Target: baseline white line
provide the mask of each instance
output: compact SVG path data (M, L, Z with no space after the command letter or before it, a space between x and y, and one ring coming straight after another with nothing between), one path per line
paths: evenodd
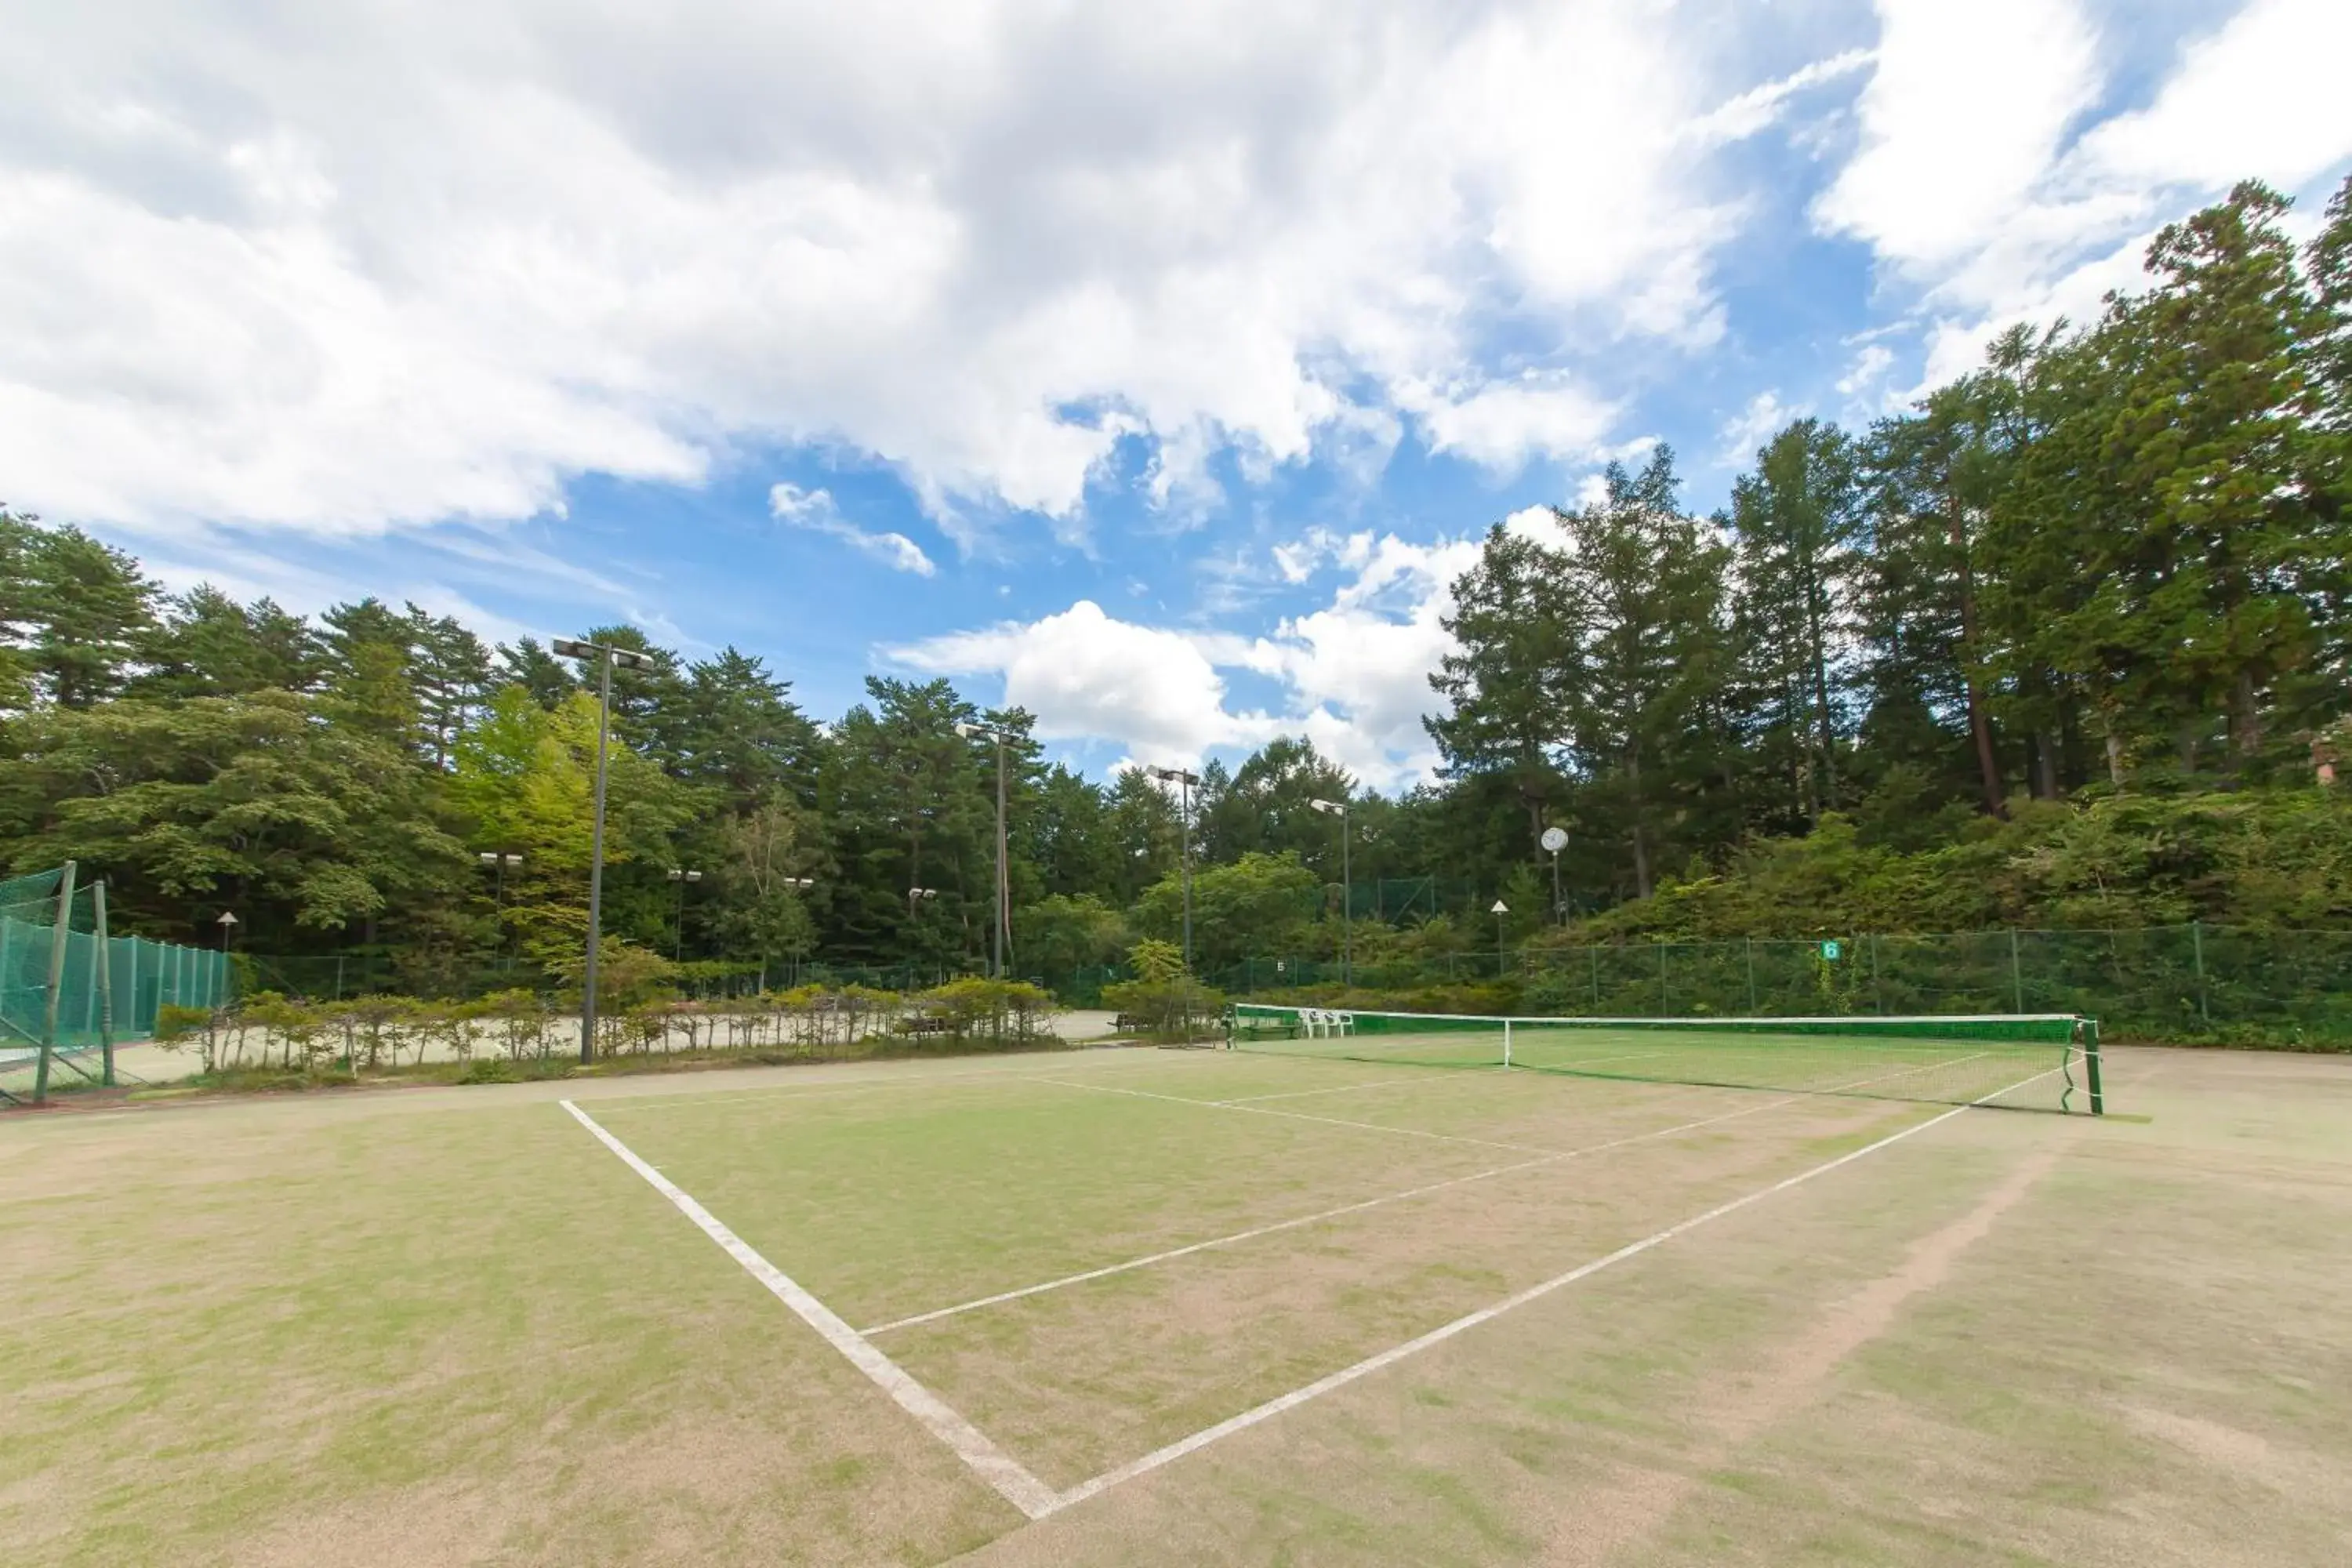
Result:
M672 1094L633 1094L623 1092L588 1096L589 1102L607 1110L636 1110L783 1100L795 1100L830 1095L887 1091L912 1092L928 1089L1051 1081L1044 1074L1007 1068L999 1069L936 1074L920 1078L881 1075L843 1081L811 1084L757 1084L736 1089ZM1148 1047L1136 1047L1132 1053L1102 1051L1095 1059L1056 1070L1146 1066ZM1154 1057L1149 1059L1163 1067L1166 1062ZM913 1058L901 1065L918 1065Z
M1339 1217L1469 1184L1675 1134L1751 1115L1815 1097L1801 1094L1709 1117L1455 1177L1152 1254L871 1326L861 1331L869 1337L926 1323Z
M1701 1213L1415 1338L1062 1491L1055 1500L1055 1510L1086 1500L1408 1358L1502 1315L1652 1249L1703 1226L1838 1169L1955 1118L1974 1106L1958 1106L1845 1154ZM1987 1100L2043 1077L2044 1073L1982 1098Z
M1206 1102L1229 1107L1245 1106L1262 1101L1323 1095L1360 1090L1406 1087L1417 1083L1425 1088L1433 1086L1433 1080L1426 1076L1417 1074L1405 1077L1392 1077L1376 1080L1359 1081L1317 1089L1244 1096ZM1467 1078L1453 1081L1470 1081Z
M1038 1080L1070 1088L1130 1096L1211 1109L1225 1110L1477 1146L1527 1154L1556 1155L1563 1152L1412 1129L1361 1122L1227 1101L1209 1100L1048 1078Z
M968 1421L692 1199L568 1099L562 1107L901 1407L957 1454L964 1463L1028 1518L1040 1519L1063 1505L1056 1494Z

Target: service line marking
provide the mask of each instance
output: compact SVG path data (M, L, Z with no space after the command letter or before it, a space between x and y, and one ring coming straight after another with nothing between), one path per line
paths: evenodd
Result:
M1062 1498L824 1305L595 1121L572 1100L561 1101L565 1110L901 1407L957 1454L965 1464L1029 1519L1039 1519L1065 1505Z
M1454 1177L1133 1258L1086 1271L870 1326L860 1331L872 1336L923 1324L1321 1222L1488 1179L1680 1133L1817 1098L1801 1094L1731 1111Z
M1431 1080L1423 1075L1412 1074L1406 1076L1390 1076L1376 1079L1358 1080L1345 1084L1314 1089L1242 1096L1204 1102L1231 1107L1245 1106L1262 1101L1299 1098L1371 1089L1391 1089L1419 1083L1424 1088L1433 1087ZM1454 1081L1469 1081L1466 1078Z
M2051 1075L2046 1071L2008 1086L1970 1105L1957 1106L1847 1153L1706 1210L1469 1314L1078 1484L1059 1494L1053 1508L1057 1511L1168 1464L1435 1346L1480 1325L1653 1249L1704 1226L1839 1169L1939 1125L1984 1102Z
M1489 1148L1524 1154L1555 1156L1565 1152L1413 1129L1349 1121L1232 1101L1210 1100L1047 1077L1039 1080L1066 1088L1148 1099L1209 1109L1231 1110Z
M667 1094L634 1093L615 1083L613 1091L583 1097L603 1110L634 1113L642 1110L741 1103L748 1104L859 1093L911 1093L929 1089L987 1087L1049 1081L1046 1075L1031 1069L1038 1063L1024 1062L963 1071L921 1074L888 1072L890 1067L912 1068L931 1065L916 1058L875 1064L886 1069L867 1076L807 1084L759 1083L736 1089ZM1167 1064L1150 1047L1087 1047L1089 1059L1055 1070L1092 1070ZM1042 1058L1061 1053L1022 1053Z

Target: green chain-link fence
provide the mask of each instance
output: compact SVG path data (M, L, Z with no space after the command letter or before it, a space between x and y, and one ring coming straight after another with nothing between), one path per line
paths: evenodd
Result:
M1926 935L1533 946L1355 963L1349 974L1354 993L1398 995L1451 986L1511 984L1510 1008L1526 1014L1598 1016L1799 1016L1876 1013L1888 1016L2073 1012L2098 1017L2108 1038L2352 1048L2352 931L2248 930L2195 924L2137 930L2002 931ZM554 991L556 984L525 965L471 967L425 973L383 956L271 958L237 955L237 986L329 1001L388 991L426 996L470 996L514 987ZM912 991L956 978L956 968L919 963L876 965L779 961L768 964L689 963L680 989L708 998L814 984ZM1343 967L1336 958L1267 954L1203 973L1206 983L1236 998L1339 989ZM1099 1006L1103 984L1129 976L1119 965L1037 971L1016 965L1013 976L1044 984L1071 1006Z
M2352 1048L2352 931L2262 931L2195 924L2131 930L2022 930L1919 935L1541 946L1354 965L1349 977L1356 991L1393 992L1510 981L1519 987L1518 1009L1532 1014L1598 1016L1795 1016L1878 1013L1885 1016L2072 1012L2098 1017L2107 1038ZM1343 966L1334 959L1255 957L1210 976L1211 983L1236 996L1340 986Z
M107 932L102 886L79 883L69 866L0 881L0 1101L36 1097L47 1086L42 1054L48 1047L49 1065L68 1078L105 1077L103 1066L94 1073L79 1059L112 1044L143 1039L152 1033L159 1009L167 1005L209 1008L226 1001L232 991L227 963L222 953Z

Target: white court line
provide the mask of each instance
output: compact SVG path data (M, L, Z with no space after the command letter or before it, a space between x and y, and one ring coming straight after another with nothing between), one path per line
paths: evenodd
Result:
M940 1087L963 1087L1052 1081L1046 1075L1022 1069L1033 1064L1013 1068L918 1076L879 1073L868 1078L826 1083L751 1085L738 1089L670 1095L615 1093L585 1097L604 1110L629 1111L689 1106L800 1099L882 1090L905 1091ZM1166 1065L1153 1047L1089 1047L1096 1059L1056 1069ZM1021 1054L1044 1058L1066 1053L1040 1052ZM918 1058L906 1058L895 1066L922 1065Z
M1484 1180L1698 1129L1817 1097L1801 1094L1717 1115L1464 1175L1267 1225L868 1327L861 1331L870 1336L926 1323L1221 1247Z
M1409 1341L1081 1483L1058 1495L1054 1506L1056 1511L1159 1468L1410 1357L1504 1314L1654 1248L1705 1225L1821 1176L1940 1124L1974 1107L1960 1105L1850 1152L1706 1211ZM1986 1096L1977 1105L2050 1075L2046 1071Z
M1049 1078L1038 1080L1066 1087L1202 1107L1225 1110L1477 1146L1527 1154L1556 1155L1564 1152L1412 1129L1361 1122L1234 1102L1202 1100Z
M1368 1089L1390 1089L1418 1084L1427 1088L1445 1080L1433 1080L1423 1075L1416 1074L1403 1077L1390 1077L1373 1080L1363 1080L1317 1089L1244 1096L1203 1102L1230 1107L1248 1106L1261 1101L1324 1095ZM1453 1081L1473 1081L1466 1078Z
M1142 1268L1467 1184L1693 1130L1842 1092L1922 1069L1912 1068L1855 1080L1824 1089L1807 1089L1723 1114L1498 1167L1106 1266L1090 1270L875 1325L862 1331L870 1336L921 1324Z
M1267 1100L1316 1096L1370 1089L1384 1089L1419 1083L1428 1086L1436 1081L1423 1076L1354 1081L1349 1084L1316 1089L1238 1097L1210 1102L1228 1106L1244 1106ZM1579 1067L1601 1062L1643 1059L1674 1053L1659 1051L1612 1056L1572 1064ZM1467 1076L1452 1080L1457 1082L1477 1082L1475 1076ZM1344 1058L1378 1064L1380 1058ZM1410 1061L1400 1061L1394 1065L1412 1067L1421 1065ZM1506 1065L1498 1062L1491 1065L1499 1071Z
M954 1451L963 1462L1028 1518L1037 1520L1063 1506L1063 1499L817 1300L595 1121L574 1102L565 1099L562 1107L898 1405Z

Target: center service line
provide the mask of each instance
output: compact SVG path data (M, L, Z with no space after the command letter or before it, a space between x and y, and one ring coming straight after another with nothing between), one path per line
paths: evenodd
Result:
M1030 1520L1041 1519L1063 1505L1057 1494L806 1290L736 1235L689 1195L615 1138L569 1099L563 1108L899 1405L955 1452L961 1460Z

